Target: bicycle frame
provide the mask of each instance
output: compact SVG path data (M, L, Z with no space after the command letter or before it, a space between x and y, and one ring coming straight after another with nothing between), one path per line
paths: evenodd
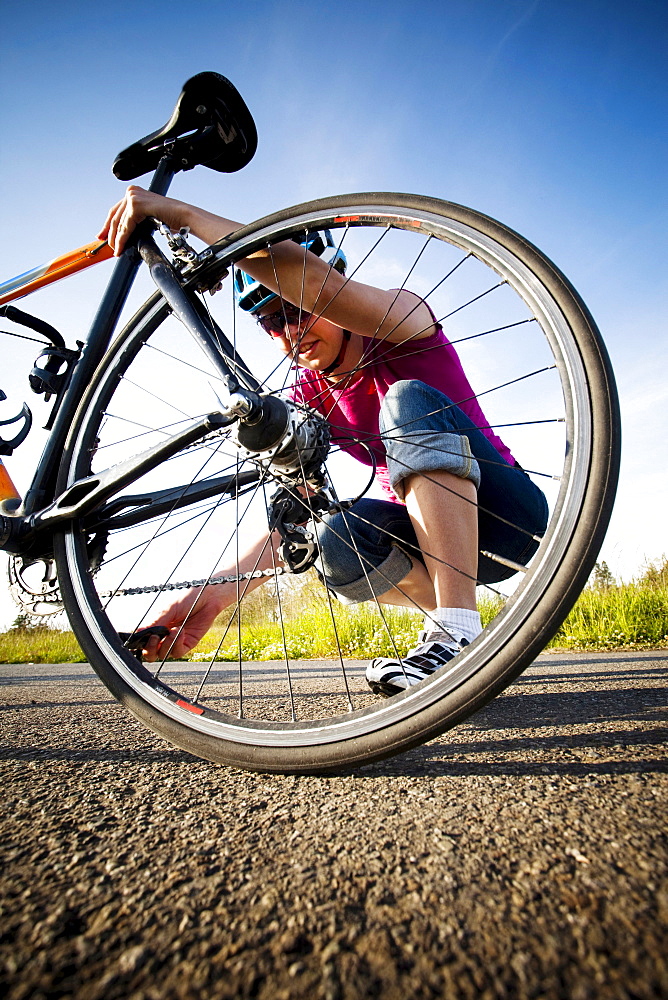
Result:
M150 223L139 228L137 237L117 262L79 357L68 381L54 403L51 431L23 503L17 511L6 510L0 516L0 549L40 556L50 552L52 531L65 521L86 516L103 506L117 492L184 447L240 417L254 418L262 411L258 385L241 361L236 362L236 371L244 373L244 386L228 366L220 349L230 345L220 329L204 321L184 291L174 270L153 241ZM227 391L220 410L199 418L161 444L98 476L86 478L56 496L57 475L63 456L68 454L68 432L78 406L110 344L129 293L142 261L146 263L164 300L217 367ZM4 298L5 302L111 256L111 251L98 243L77 250L44 267L23 275L24 283L15 278ZM230 491L242 485L233 477L224 477L195 489L184 485L182 496L172 502L182 506L199 501L214 492ZM165 195L179 166L168 155L161 158L148 190ZM148 496L110 505L116 511L130 507L130 501L141 501L141 508L134 513L134 523L152 517L165 500L160 497ZM109 508L100 513L103 522L114 516Z
M48 263L0 284L0 306L22 297L38 289L111 257L113 252L106 241L95 241L58 257Z

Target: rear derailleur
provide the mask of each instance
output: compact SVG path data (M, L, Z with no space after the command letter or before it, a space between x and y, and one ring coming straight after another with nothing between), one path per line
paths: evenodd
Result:
M324 488L306 498L287 488L282 487L272 496L268 507L270 530L278 532L282 540L277 554L293 574L303 573L315 564L318 554L316 534L311 522L321 519L323 513L335 513L342 509L343 504L334 502Z

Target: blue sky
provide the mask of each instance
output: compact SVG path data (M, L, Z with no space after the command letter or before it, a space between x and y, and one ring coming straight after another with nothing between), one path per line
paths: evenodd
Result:
M664 4L650 0L416 0L412 3L274 0L206 0L91 3L3 2L0 9L3 38L0 175L0 274L8 278L93 238L109 204L123 191L109 170L116 152L166 120L185 78L211 68L229 77L243 94L256 120L260 138L257 156L245 171L231 176L198 170L179 177L171 193L243 221L309 198L348 191L402 190L433 195L475 207L520 231L554 259L582 294L604 334L618 377L624 422L624 458L618 503L603 554L614 573L629 579L646 559L668 553L666 465L668 340L666 333L666 100L668 13ZM105 265L24 300L24 306L60 326L70 342L85 332L109 269ZM2 388L11 396L0 417L17 411L25 397L25 368L33 361L31 350L4 339ZM41 444L37 434L7 463L21 489Z

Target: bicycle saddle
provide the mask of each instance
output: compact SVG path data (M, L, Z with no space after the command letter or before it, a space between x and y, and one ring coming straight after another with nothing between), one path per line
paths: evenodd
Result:
M257 147L257 134L254 120L241 96L229 80L216 72L203 72L189 79L184 85L171 118L163 127L139 140L118 154L113 165L113 172L119 180L128 181L156 168L161 158L167 153L172 157L177 170L185 170L201 164L221 172L234 172L242 168L252 159Z

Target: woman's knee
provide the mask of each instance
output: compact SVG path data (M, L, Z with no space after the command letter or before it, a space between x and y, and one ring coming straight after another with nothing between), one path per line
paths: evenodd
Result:
M471 480L478 489L481 477L479 465L472 451L467 433L459 425L464 418L450 399L438 390L418 380L402 380L393 384L388 391L381 409L380 427L386 453L391 485L398 497L404 499L406 478L414 474L424 475L438 471L450 472L460 478Z
M403 427L420 419L428 419L430 423L435 423L430 419L436 416L436 423L445 429L451 429L452 424L448 417L448 412L454 405L448 396L419 380L398 380L389 387L381 405L380 416L380 431L390 431L394 427Z
M354 549L354 544L347 524L341 513L326 515L316 524L317 543L320 561L325 569L325 575L330 576L330 571L346 559L347 553Z
M360 577L364 572L363 567L369 567L383 558L382 550L388 547L381 534L372 522L360 517L352 510L324 516L316 527L317 540L319 556L319 564L322 574L330 584L347 583Z

